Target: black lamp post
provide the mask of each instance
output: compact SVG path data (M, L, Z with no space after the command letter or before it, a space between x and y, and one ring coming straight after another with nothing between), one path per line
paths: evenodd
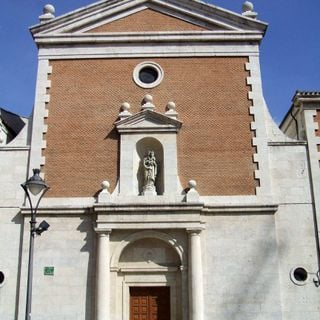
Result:
M49 224L45 221L41 222L37 228L36 225L36 215L39 204L42 198L49 188L46 184L44 180L40 176L40 169L33 169L33 176L24 183L20 185L24 190L29 201L31 214L30 227L29 255L28 269L27 288L26 305L26 309L25 320L31 320L31 312L32 290L33 266L33 262L34 242L35 234L40 235L49 228ZM30 193L35 196L39 195L38 199L35 206L33 207Z

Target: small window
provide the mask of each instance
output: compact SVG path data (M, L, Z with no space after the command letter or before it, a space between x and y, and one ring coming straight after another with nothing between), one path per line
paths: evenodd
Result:
M294 283L297 285L305 285L308 279L308 273L306 269L302 267L296 267L298 268L293 268L290 273L290 277L293 283Z
M159 85L163 79L163 71L161 67L157 64L153 62L143 62L136 66L133 73L133 79L137 85L138 85L143 88L151 88L155 87Z
M142 68L139 73L139 80L144 83L147 84L153 83L154 82L158 79L159 75L156 69L155 69L151 67L147 66L147 67Z
M5 278L5 276L3 272L1 270L0 273L0 287L4 284Z

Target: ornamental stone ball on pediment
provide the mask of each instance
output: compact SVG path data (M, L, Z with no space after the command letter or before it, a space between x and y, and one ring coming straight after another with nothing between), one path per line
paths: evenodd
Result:
M198 202L200 201L200 197L198 191L196 190L197 184L195 180L189 180L188 185L189 190L188 191L186 197L186 202Z
M141 110L153 110L155 109L155 105L153 103L153 99L152 95L148 94L143 98L141 106Z
M242 15L250 18L255 19L257 17L257 13L255 12L254 11L254 7L252 2L246 1L245 1L242 6Z
M169 101L166 107L167 112L166 110L165 115L174 119L177 119L178 115L178 113L176 111L176 104L174 103L175 102Z
M128 117L132 115L133 114L129 111L131 107L129 103L128 102L124 102L123 104L122 102L121 109L121 113L120 111L119 116L120 120L121 120Z
M182 123L177 120L178 114L175 110L176 110L176 105L173 101L167 103L166 110L167 110L164 114L154 111L155 107L153 103L153 98L150 94L144 95L141 105L141 111L135 114L129 113L130 105L128 102L124 102L121 106L121 111L119 114L119 120L115 122L115 126L119 133L125 133L123 132L132 133L152 133L154 134L158 132L178 132L181 127Z
M254 7L252 2L246 1L245 1L242 6L242 12L253 11Z
M101 186L102 189L98 195L97 203L105 203L110 202L111 198L111 195L109 191L110 185L109 181L105 180L106 181L102 181Z
M41 22L45 22L54 18L55 18L55 8L54 6L50 4L46 4L43 9L43 14L39 16L40 23Z

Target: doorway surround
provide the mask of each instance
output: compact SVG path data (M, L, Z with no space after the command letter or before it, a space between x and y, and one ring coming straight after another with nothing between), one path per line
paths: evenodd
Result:
M93 208L97 216L95 230L97 234L97 262L96 295L102 294L103 298L96 296L96 320L110 319L111 313L114 320L129 320L129 292L130 286L170 286L171 302L171 320L203 320L204 309L203 302L203 290L201 254L201 233L204 228L204 224L200 219L203 203L181 203L177 205L166 206L161 204L151 204L121 205L115 209L113 204L98 203ZM167 266L151 264L146 269L142 264L138 268L127 265L121 265L121 256L127 247L142 239L157 239L172 250L178 259L179 263L173 266ZM115 245L112 238L112 233L125 231L126 236ZM174 231L185 234L185 244L179 243ZM177 299L181 301L178 311ZM111 303L105 303L106 299ZM101 290L102 286L106 290ZM99 250L102 246L103 250Z

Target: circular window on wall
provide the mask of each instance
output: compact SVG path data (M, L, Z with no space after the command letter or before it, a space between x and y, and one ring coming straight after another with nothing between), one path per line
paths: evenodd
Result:
M4 284L5 280L5 276L3 272L1 270L0 273L0 287Z
M297 268L293 268L290 273L290 277L293 283L294 283L297 285L304 285L307 283L308 277L308 273L306 269L302 267L295 267Z
M155 87L159 85L163 79L164 74L162 69L161 66L154 62L149 61L138 64L133 71L133 78L136 84L141 87L144 88L151 88Z

